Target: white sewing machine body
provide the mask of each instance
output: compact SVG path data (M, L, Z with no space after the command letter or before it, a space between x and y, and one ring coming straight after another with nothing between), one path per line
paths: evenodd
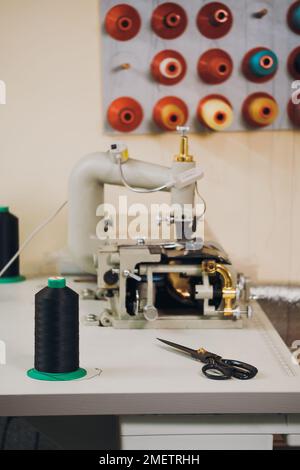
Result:
M129 159L127 148L120 144L113 144L108 153L90 155L81 161L73 171L70 182L69 245L75 259L85 272L97 275L97 298L108 300L107 307L88 323L125 328L242 328L242 313L249 314L250 310L248 301L247 286L243 276L235 272L226 253L215 243L205 243L197 234L197 227L203 215L194 215L196 183L203 175L188 152L188 140L183 128L182 132L180 151L170 168ZM161 217L157 224L167 223L174 226L175 238L168 240L150 240L146 239L128 240L112 239L107 235L113 222L103 213L99 212L99 207L103 202L103 191L105 183L124 185L133 191L139 192L170 191L172 206L182 210L181 214L171 214L166 221ZM103 220L103 240L95 236L100 214Z

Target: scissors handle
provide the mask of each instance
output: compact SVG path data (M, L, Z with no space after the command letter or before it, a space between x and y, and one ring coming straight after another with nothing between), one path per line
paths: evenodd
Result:
M231 368L214 359L213 359L203 366L202 371L203 374L208 378L214 380L228 380L232 378L232 372Z
M202 369L203 374L208 378L214 380L228 380L233 377L242 380L248 380L252 378L257 374L258 370L253 366L249 364L239 361L235 360L223 359L222 358L218 359L212 358Z
M234 377L240 380L248 380L254 378L258 372L257 368L249 364L239 361L236 360L224 359L223 358L218 361L223 365L231 369L231 373L232 377Z

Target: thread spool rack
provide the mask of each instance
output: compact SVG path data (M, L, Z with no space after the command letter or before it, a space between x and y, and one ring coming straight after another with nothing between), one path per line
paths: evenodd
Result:
M229 127L223 126L224 131L244 131L250 129L261 131L271 129L276 130L298 128L291 121L288 106L292 93L291 85L298 73L292 74L289 59L296 48L300 46L300 32L295 25L300 17L300 2L293 0L225 0L221 2L226 8L219 7L214 13L214 20L206 22L205 15L213 4L220 3L209 0L176 0L175 3L184 10L184 16L177 10L173 13L164 7L167 2L160 0L127 0L126 4L138 11L138 19L124 16L125 20L120 25L126 40L113 37L106 26L108 11L121 3L115 0L101 0L101 6L103 108L105 118L105 131L111 133L126 132L126 121L128 117L128 132L142 134L167 131L168 126L159 126L160 119L154 119L158 112L154 106L164 98L173 96L183 101L188 109L188 123L194 132L203 132L208 128L196 114L200 101L211 95L220 95L231 104L233 111L233 121ZM250 125L243 112L247 98L254 93L268 94L274 98L278 106L278 114L273 123L263 126ZM243 66L246 56L260 48L271 51L277 57L271 56L271 60L278 60L277 70L266 80L251 80L246 76ZM232 62L232 71L225 70L225 81L206 70L203 76L211 76L214 82L204 81L199 72L199 61L202 55L213 49L220 49L228 55ZM136 101L141 107L137 121L137 125L133 125L133 115L123 113L124 125L115 125L107 118L111 103L122 97L128 97ZM167 66L166 57L162 54L163 65L157 64L153 74L153 63L162 51L172 50L181 55L185 61L178 64L170 59L170 86L159 79L160 70ZM162 21L159 15L161 11L170 30L178 32L168 37L160 31ZM174 126L183 122L175 122L178 116L167 115L174 120ZM214 34L213 21L217 23L216 30L222 33ZM159 14L153 15L159 6L167 10L157 10ZM176 74L182 75L182 79L176 81ZM204 11L204 20L201 15L199 11ZM271 63L265 62L266 69ZM206 23L210 25L206 33Z

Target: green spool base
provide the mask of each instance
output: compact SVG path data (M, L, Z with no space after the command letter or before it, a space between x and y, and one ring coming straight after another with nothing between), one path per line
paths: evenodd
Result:
M83 377L87 375L87 371L85 369L81 368L80 368L75 371L67 373L48 373L39 371L33 368L27 371L27 376L33 379L45 381L66 381L75 380Z
M18 275L20 276L10 277L0 277L0 284L3 284L16 283L25 281L25 276Z

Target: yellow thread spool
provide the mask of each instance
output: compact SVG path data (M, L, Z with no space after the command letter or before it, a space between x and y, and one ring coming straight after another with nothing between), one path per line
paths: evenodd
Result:
M200 104L198 110L198 116L201 122L207 127L212 130L219 131L225 130L230 127L233 121L233 112L232 108L229 103L224 100L220 98L210 98L208 99L204 99Z
M250 119L255 123L265 126L269 125L273 123L277 117L279 112L277 103L273 99L267 98L262 97L260 98L256 98L251 101L249 105L248 111Z

